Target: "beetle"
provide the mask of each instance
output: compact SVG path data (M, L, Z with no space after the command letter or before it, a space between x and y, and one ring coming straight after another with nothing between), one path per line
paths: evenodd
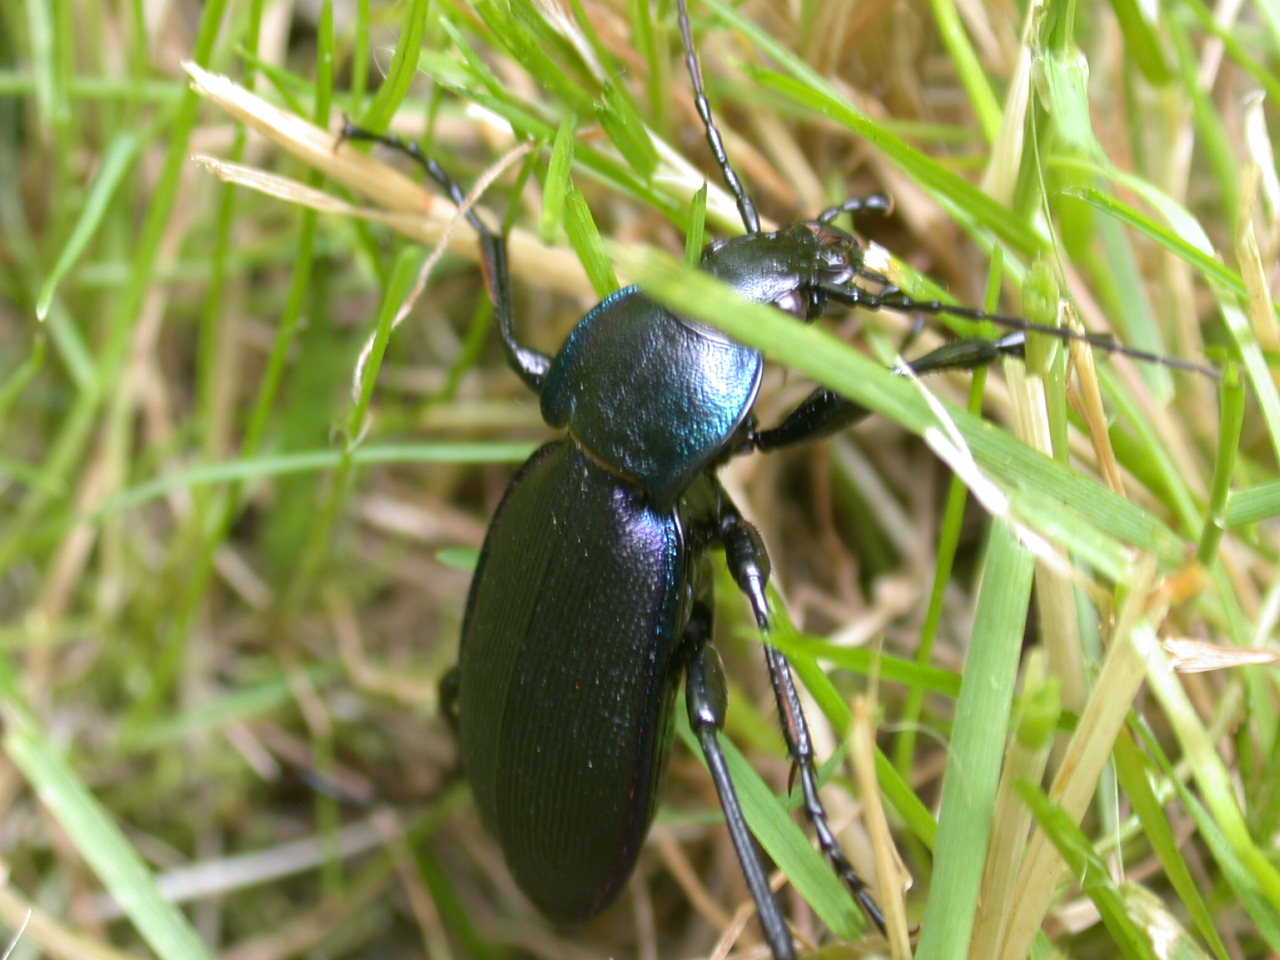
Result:
M483 823L496 838L518 886L546 916L562 922L591 918L617 897L632 872L656 808L662 772L672 741L674 703L682 679L689 721L710 770L773 960L794 959L794 944L743 815L719 740L727 707L723 672L715 651L708 553L719 548L757 623L788 749L821 850L872 922L884 933L885 920L870 891L838 846L819 794L813 747L788 660L768 639L773 616L767 591L771 565L763 541L716 477L716 470L734 456L783 448L829 435L868 415L868 409L820 387L777 425L762 430L752 414L763 371L762 354L655 302L634 286L619 290L585 313L554 357L522 343L515 331L505 237L468 208L466 217L479 236L485 275L508 365L539 398L545 422L567 433L537 450L512 478L488 529L466 603L457 667L442 686L442 700L457 726L462 761ZM834 222L843 214L886 213L890 203L881 195L852 199L778 231L762 231L755 206L728 158L705 91L685 0L677 0L677 14L694 98L711 152L737 205L746 233L707 245L699 266L753 300L768 303L803 323L818 319L828 304L999 320L1020 328L998 340L957 340L909 364L912 373L974 368L1023 351L1025 322L910 296L865 264L863 246ZM458 182L414 144L348 126L343 137L378 141L410 154L461 208L466 202Z

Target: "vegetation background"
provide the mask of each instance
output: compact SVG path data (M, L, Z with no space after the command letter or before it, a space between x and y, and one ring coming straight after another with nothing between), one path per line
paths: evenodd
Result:
M498 175L482 204L513 227L517 309L526 338L549 351L598 296L629 276L765 348L777 363L757 412L769 423L820 379L883 414L824 446L734 462L725 477L766 536L789 619L777 633L812 692L832 813L863 870L891 837L915 886L881 895L899 938L871 937L769 791L751 806L758 832L791 881L782 894L802 945L824 958L905 954L908 924L919 957L1259 957L1280 953L1280 738L1273 635L1280 606L1275 280L1280 192L1273 153L1280 9L1273 1L870 3L762 0L695 3L694 18L714 109L735 162L769 220L784 224L846 197L884 190L896 200L893 216L858 224L904 288L1052 322L1066 315L1137 347L1224 370L1224 381L1116 357L1067 373L1066 350L1033 344L1028 368L917 385L887 374L911 319L834 315L824 335L707 293L672 259L705 224L693 194L708 176L705 236L741 230L708 159L683 67L671 2L121 2L0 0L0 865L0 918L16 958L642 957L762 956L707 775L679 744L647 852L624 900L584 928L552 929L519 897L474 815L435 696L455 653L470 567L510 471L546 434L534 403L502 363L469 234L459 229L403 324L392 322L452 214L397 157L331 148L343 114L417 139L467 186L520 140L534 148ZM719 615L732 681L729 735L780 797L789 779L756 640L728 583ZM255 91L285 117L210 81L242 107L234 116L189 86L188 59ZM291 179L225 184L196 153ZM931 327L909 347L914 356L938 341Z

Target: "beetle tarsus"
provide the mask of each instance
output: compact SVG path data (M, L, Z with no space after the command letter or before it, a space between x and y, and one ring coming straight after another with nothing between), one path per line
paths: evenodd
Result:
M840 214L845 213L855 216L860 213L869 212L887 216L892 212L893 204L891 199L886 195L877 193L862 197L848 199L821 212L816 219L821 223L832 223Z
M833 831L819 793L815 758L808 727L788 660L780 650L765 643L766 660L782 720L782 726L793 762L799 771L806 813L813 826L821 850L881 934L886 934L887 930L884 917L867 884L845 856Z

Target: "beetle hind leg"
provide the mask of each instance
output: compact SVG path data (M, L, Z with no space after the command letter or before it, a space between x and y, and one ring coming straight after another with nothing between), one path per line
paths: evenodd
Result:
M711 645L712 612L708 604L700 599L695 602L684 637L686 664L686 703L690 725L700 745L713 779L733 844L737 853L750 893L756 905L763 931L774 960L795 960L794 946L781 908L769 885L769 877L749 829L718 738L724 724L727 700L726 687L720 658Z
M445 673L438 684L438 697L439 711L445 717L456 738L459 728L459 717L458 702L461 686L461 673L459 667L454 666Z

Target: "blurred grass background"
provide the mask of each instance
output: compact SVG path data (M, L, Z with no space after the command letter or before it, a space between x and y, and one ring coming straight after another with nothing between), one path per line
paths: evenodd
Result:
M707 234L741 230L701 140L670 3L97 3L0 0L0 680L5 752L0 771L0 917L17 957L706 957L725 937L742 956L762 955L706 774L678 746L650 847L623 902L583 928L553 930L520 899L471 809L434 688L453 660L471 563L511 469L545 436L536 405L502 363L469 234L459 232L404 324L391 323L449 212L406 194L427 220L414 242L349 213L328 214L220 181L190 159L197 152L263 169L356 203L392 182L374 166L343 188L192 92L181 61L193 60L332 133L342 114L419 139L467 187L519 138L536 144L482 200L521 235L513 256L518 316L526 339L548 351L616 278L642 277L666 298L701 288L645 250L682 251L694 192L708 175ZM872 693L888 820L914 882L905 907L923 957L1265 957L1280 952L1278 733L1274 648L1280 411L1274 378L1278 187L1271 138L1280 16L1275 4L1129 4L753 2L693 9L710 95L732 157L767 218L784 224L846 197L884 190L897 202L892 218L860 222L906 288L1053 321L1058 290L1085 325L1142 348L1226 369L1226 383L1113 358L1072 386L1061 350L1033 348L1031 370L926 385L1000 426L936 412L924 395L810 331L768 321L742 332L794 369L852 393L873 383L877 418L826 445L733 463L726 481L767 538L789 622L778 634L810 688L822 755L843 759L853 697ZM720 622L732 680L729 734L779 793L788 773L756 644L730 585L722 585ZM872 864L851 774L837 762L823 794L858 865ZM888 364L908 320L834 314L829 329ZM757 412L771 423L810 387L806 377L774 369ZM805 947L828 940L812 908L788 889L782 895ZM888 955L883 940L826 941L822 957ZM971 505L935 454L961 471L987 510ZM710 321L732 323L737 306L699 297ZM1107 412L1082 414L1095 383Z

